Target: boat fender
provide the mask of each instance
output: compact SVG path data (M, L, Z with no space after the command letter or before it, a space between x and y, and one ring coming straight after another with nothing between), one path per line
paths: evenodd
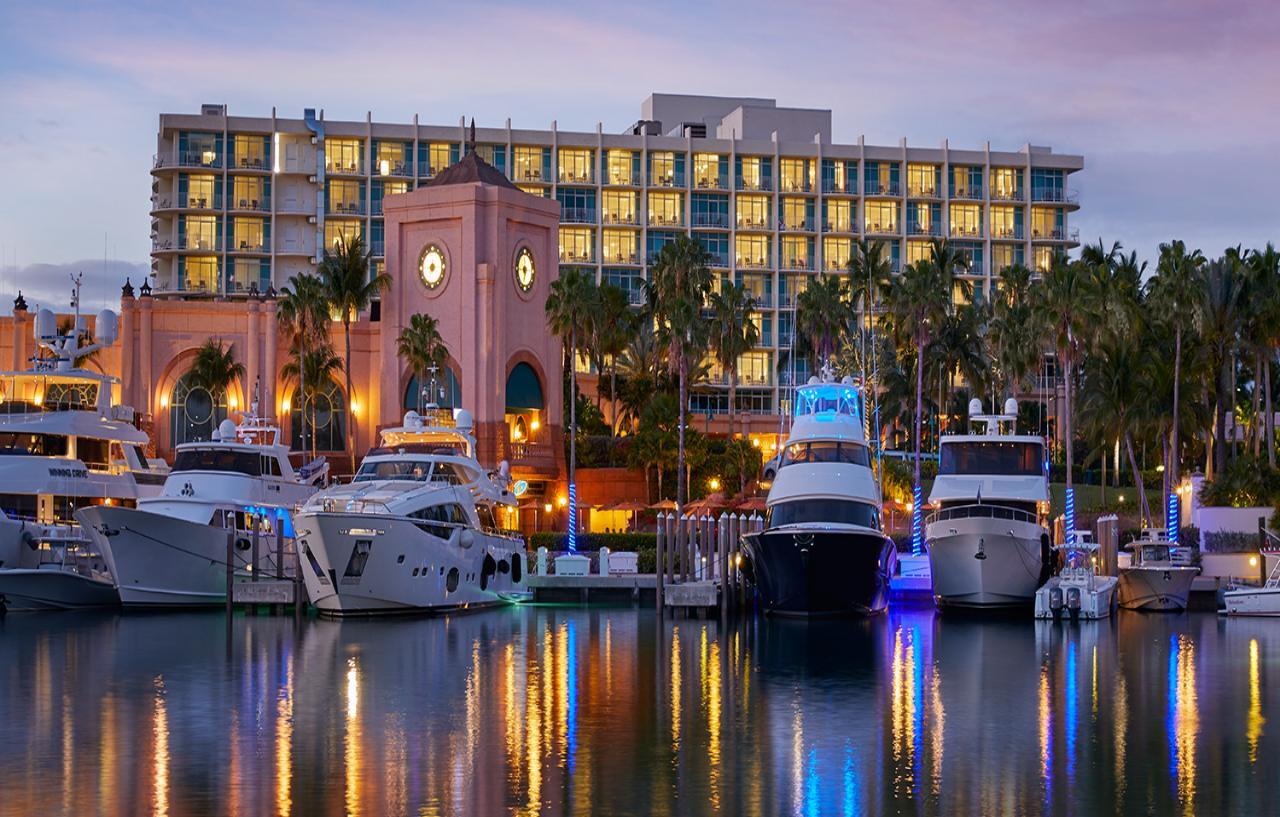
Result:
M252 543L250 539L246 537L240 537L236 539L236 548L241 551L247 551L251 549Z
M38 550L38 541L32 536L30 532L24 529L21 534L21 540L33 551Z
M518 584L521 580L522 576L524 557L523 553L514 553L511 558L511 571L513 582Z
M985 552L985 538L980 538L978 545L978 549L975 554L974 558L978 560L984 560L988 557Z
M505 558L497 562L497 571L502 574L508 574L511 570L511 564ZM514 554L512 557L512 564L517 558Z
M1045 584L1052 575L1053 567L1053 552L1051 546L1049 537L1047 533L1042 533L1040 538L1041 542L1041 555L1042 565L1040 575L1038 580L1040 585Z
M739 567L739 571L746 581L754 586L756 581L754 571L754 567L752 559L744 553Z
M490 577L496 574L497 566L496 562L491 554L486 553L482 565L480 576L480 586L481 590L486 590L488 583Z

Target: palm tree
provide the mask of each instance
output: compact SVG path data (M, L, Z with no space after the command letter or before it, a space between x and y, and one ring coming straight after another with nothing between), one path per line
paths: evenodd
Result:
M1200 314L1205 338L1215 369L1214 403L1215 407L1213 463L1215 474L1221 474L1226 466L1227 453L1226 436L1226 415L1234 404L1233 396L1234 363L1240 332L1246 317L1246 278L1241 269L1238 255L1228 253L1224 258L1209 263L1203 270L1203 283L1200 293Z
M660 336L669 350L669 365L675 368L677 376L678 437L677 514L682 513L686 490L685 452L689 375L692 364L702 359L706 345L707 324L702 310L712 288L713 276L709 268L712 259L705 247L695 239L683 235L663 246L652 269L652 282L646 285L650 305Z
M1263 406L1265 441L1269 466L1274 468L1276 464L1274 411L1272 401L1271 373L1277 347L1280 347L1280 251L1269 241L1263 250L1252 250L1247 257L1253 292L1252 302L1254 319L1253 324L1253 340L1257 348L1257 362L1262 374L1262 378L1255 378L1255 395L1260 389L1264 398Z
M842 339L849 331L853 316L848 282L846 278L836 275L824 275L810 280L805 288L797 295L795 322L802 349L808 353L812 371L816 371L828 362L837 350Z
M1089 268L1085 263L1068 261L1065 256L1059 255L1044 275L1036 305L1040 321L1053 345L1064 370L1065 406L1063 421L1064 429L1067 497L1073 497L1073 386L1075 367L1091 316L1090 310L1093 303ZM1075 524L1072 518L1067 524Z
M1083 422L1090 424L1102 433L1104 440L1121 440L1129 461L1143 519L1149 525L1152 521L1141 474L1135 454L1133 440L1135 430L1142 422L1141 412L1145 388L1144 359L1147 354L1146 346L1134 335L1107 337L1091 355L1082 377L1080 414ZM1103 451L1104 460L1106 455L1104 442Z
M308 439L310 439L312 460L317 456L315 435L316 417L315 395L319 393L320 384L332 380L343 368L343 362L331 345L326 342L318 344L306 349L296 347L292 350L291 359L282 369L282 376L286 385L299 384L299 393L304 401L299 407L299 415L302 426L302 435L301 439L304 450ZM316 386L308 401L308 396L300 384L305 382L313 382ZM307 436L308 408L311 430L311 435Z
M366 250L362 235L357 234L351 238L339 237L333 250L325 249L319 268L319 276L324 297L331 311L337 313L343 326L345 347L344 366L346 393L349 402L354 399L351 377L351 324L365 308L391 284L391 277L385 273L371 275L370 253ZM352 471L355 467L354 423L350 422L347 429L352 443L350 451ZM350 412L352 421L356 416Z
M733 438L736 431L736 392L738 377L738 362L740 357L753 349L759 341L759 328L750 315L757 305L754 297L741 284L732 284L711 296L712 317L710 330L711 344L716 360L729 375L729 439Z
M635 332L636 316L631 309L627 292L613 284L605 283L598 287L599 308L593 334L594 346L600 360L602 373L606 365L609 371L609 389L611 404L611 438L617 438L618 406L617 383L618 357L623 354Z
M1015 264L1000 270L997 294L993 299L989 338L991 343L993 359L998 376L997 383L1001 391L1015 393L1021 390L1041 362L1041 347L1040 342L1043 332L1037 324L1033 298L1039 293L1033 286L1031 271L1023 265Z
M545 306L545 310L550 330L561 338L570 379L570 436L569 481L571 488L576 484L576 405L577 401L576 358L588 338L592 317L596 309L597 295L595 281L579 268L567 268L552 282ZM571 536L576 536L576 507L570 505Z
M434 317L420 313L411 315L409 325L402 328L397 338L397 352L409 365L419 385L417 397L417 409L420 413L423 409L422 395L428 373L434 368L440 370L447 365L448 351L438 329L438 322Z
M279 318L290 337L289 346L295 371L297 372L301 423L301 445L303 452L307 451L307 421L305 409L307 402L307 366L301 365L302 358L310 349L328 346L328 310L320 279L310 273L292 276L287 286L282 289L279 307ZM311 423L314 429L314 416Z
M1171 426L1171 449L1169 485L1178 485L1181 455L1179 442L1183 343L1185 333L1195 323L1203 279L1200 272L1205 260L1199 249L1189 252L1181 239L1160 245L1157 272L1150 284L1150 294L1174 330L1173 415Z
M224 396L234 382L245 375L245 366L235 360L231 344L224 346L220 339L209 338L197 350L188 375L192 386L202 388L208 392L215 406L218 405L218 398Z

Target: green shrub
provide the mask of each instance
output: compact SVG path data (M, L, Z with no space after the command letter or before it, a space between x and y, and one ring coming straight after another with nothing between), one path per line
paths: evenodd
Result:
M1280 470L1272 468L1265 463L1246 456L1241 456L1229 462L1225 470L1213 480L1204 482L1201 488L1200 497L1201 503L1208 506L1235 507L1280 506Z

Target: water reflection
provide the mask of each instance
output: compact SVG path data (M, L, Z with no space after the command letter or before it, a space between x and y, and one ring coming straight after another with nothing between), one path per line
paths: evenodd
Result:
M0 622L0 778L5 781L0 813L199 814L688 814L1269 813L1278 741L1267 729L1266 661L1279 654L1280 630L1269 622L1218 621L1214 616L1120 616L1113 622L1074 625L944 618L927 609L898 609L872 622L657 621L649 611L529 608L440 620L345 622L236 618L228 654L221 616L12 617Z

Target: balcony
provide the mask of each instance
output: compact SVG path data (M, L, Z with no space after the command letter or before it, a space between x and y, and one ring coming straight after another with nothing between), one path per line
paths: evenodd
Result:
M846 219L842 220L829 220L823 224L824 231L830 233L852 233L855 231L851 220Z
M209 210L220 209L221 201L217 198L212 199L205 197L195 197L188 195L180 195L175 197L164 195L152 195L151 200L153 210L185 209L190 210Z
M780 309L790 309L795 307L796 299L795 293L779 292L777 307Z
M908 196L911 198L940 198L941 194L937 187L933 185L909 185L908 190Z
M788 270L812 271L814 266L812 258L799 256L785 257L783 267Z
M769 178L747 178L741 175L736 177L736 189L740 191L747 191L768 192L772 190L772 180Z
M411 162L398 159L383 159L374 161L377 175L385 177L399 177L412 178L414 174Z
M270 212L270 203L268 200L255 198L242 198L237 200L234 200L230 209L239 211Z
M814 232L814 220L810 218L797 219L799 220L788 221L784 220L781 226L782 231L803 232Z
M571 248L567 248L561 247L559 255L559 259L560 263L569 264L595 264L593 251L589 249L577 251Z
M981 201L984 197L984 192L981 186L971 187L952 187L950 191L950 198L955 199Z
M890 222L868 221L865 226L865 231L867 234L882 235L897 235L899 231L898 225L894 222Z
M607 264L632 265L639 265L639 261L638 254L633 251L628 252L616 252L610 253L606 251L603 255L603 261Z
M538 168L525 168L523 169L518 169L513 177L513 181L527 183L545 183L549 181L544 173Z
M707 255L710 261L709 266L716 268L727 268L730 266L729 259L727 252L708 251Z
M592 208L580 208L562 207L562 211L561 222L572 224L596 224L596 211Z
M991 230L991 238L998 240L1023 240L1025 236L1025 231L1022 225L1014 225L1012 226L993 226Z
M385 255L385 239L377 239L371 241L369 245L370 249L371 255L377 257L381 257Z
M1079 232L1078 228L1069 230L1062 228L1054 228L1046 230L1042 230L1033 228L1031 236L1032 240L1037 241L1062 241L1078 243L1079 239Z
M700 190L728 190L728 173L721 173L719 174L713 174L699 175L695 176L694 187Z
M363 162L358 160L344 161L338 160L332 157L327 157L326 165L325 169L327 174L342 175L364 175Z
M911 236L928 236L937 237L941 235L940 225L936 222L927 224L913 223L908 223L907 230L907 234Z
M801 192L806 193L812 191L812 184L807 178L786 178L784 177L780 179L779 188L780 192L788 193L791 192Z
M1071 190L1067 190L1063 188L1033 188L1032 197L1032 202L1041 202L1071 204L1078 204L1078 192Z
M991 199L994 201L1006 201L1019 202L1024 201L1024 195L1022 189L1009 189L996 189L991 191Z
M773 227L767 218L748 215L738 217L736 224L738 230L772 231Z
M729 222L729 217L727 212L705 212L701 213L692 213L691 219L693 228L717 228L728 229L730 225Z
M883 184L876 182L868 182L865 187L864 195L869 196L892 197L898 197L901 195L899 183L894 182Z
M237 241L233 239L229 250L234 253L267 253L270 251L268 246L263 238L261 236L254 238L248 238Z
M856 195L856 184L851 179L842 184L834 180L824 180L822 184L822 192L825 194L833 194Z
M178 237L176 248L183 251L215 252L221 250L221 241L215 238L180 234Z
M677 188L684 187L684 181L683 174L679 174L672 172L664 172L662 173L650 173L648 179L648 186L658 188Z
M557 467L555 455L555 449L550 443L543 441L506 441L506 460L512 465L518 465L526 468L541 469L552 471Z
M839 272L848 271L848 258L828 258L824 259L823 269L829 272Z
M625 226L638 224L635 212L615 212L605 211L603 214L603 223L606 225L618 225Z
M263 172L268 172L272 170L269 160L260 156L241 156L232 158L230 166L231 171L244 170Z
M642 287L637 287L633 288L627 288L628 302L630 306L644 306L647 302L645 292Z
M331 200L327 202L326 214L330 215L349 216L360 216L366 214L366 208L364 202L336 202Z
M954 238L980 238L982 235L982 230L980 225L951 224L950 236Z
M649 226L656 227L679 227L683 226L683 219L678 215L671 215L660 213L650 213L648 223Z
M177 166L185 168L222 168L222 157L212 151L190 151L178 153Z
M778 332L778 344L780 348L788 348L792 347L796 339L796 334L794 331ZM782 380L786 386L790 372L782 374ZM807 381L807 377L803 379L797 378L798 382L803 382Z
M736 258L736 267L740 269L771 269L771 264L767 256L746 256L739 254Z
M558 184L581 185L594 185L593 175L590 171L578 172L562 169L558 176Z

